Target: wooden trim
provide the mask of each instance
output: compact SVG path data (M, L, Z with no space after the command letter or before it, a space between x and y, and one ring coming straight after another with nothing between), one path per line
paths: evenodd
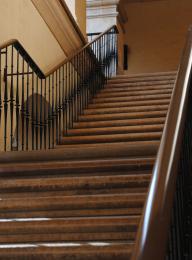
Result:
M74 50L78 49L85 45L87 42L84 37L79 28L68 8L65 3L61 0L48 0L44 1L40 0L31 0L33 4L43 19L63 50L66 56L69 56L72 52L73 54Z
M87 41L84 36L75 20L68 7L64 0L59 0L62 6L65 10L68 15L69 19L71 20L71 22L73 25L77 33L81 39L85 46L86 43L87 45Z

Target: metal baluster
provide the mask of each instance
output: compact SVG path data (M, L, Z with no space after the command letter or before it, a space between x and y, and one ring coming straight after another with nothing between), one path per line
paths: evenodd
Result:
M52 148L54 148L54 143L55 133L54 129L55 125L55 121L54 118L55 114L54 107L55 109L54 104L55 104L54 99L55 95L54 91L55 93L54 88L54 72L52 75L52 116L51 114L52 122Z
M39 146L38 143L39 140L37 139L39 138L38 134L39 122L38 112L39 112L38 110L39 106L38 101L39 103L38 96L39 98L38 91L38 82L39 84L38 80L38 76L36 74L36 109L35 113L36 111L35 121L36 137L36 149L37 151Z
M59 91L58 98L58 114L59 112L58 119L58 144L61 140L61 111L62 107L61 100L61 68L59 68L59 89L58 93Z
M25 66L24 62L24 58L22 58L22 91L21 106L21 114L22 130L22 150L24 150L24 116L25 112L24 103L24 64Z
M73 128L73 124L74 112L74 59L72 59L71 62L71 76L70 74L71 82L71 92L70 96L71 104L71 123L70 127Z
M30 119L29 110L29 64L27 64L27 86L26 101L26 150L30 149L29 148L29 139L28 141L29 137L29 117Z
M35 139L34 141L35 137L35 114L34 114L35 112L34 107L35 109L34 98L35 100L34 91L34 72L32 72L32 103L31 107L32 105L31 110L31 127L32 139L31 137L32 141L32 150L36 149L35 148Z
M43 122L44 128L44 147L46 150L47 144L47 80L45 77L44 84L44 124Z
M16 148L18 151L19 147L19 120L20 122L19 117L19 106L20 108L19 99L19 61L20 63L19 55L19 51L17 51L17 72L16 87L16 105L15 103L16 109Z
M68 122L68 62L65 67L65 76L66 74L65 79L65 133L67 136Z
M8 50L6 46L5 55L5 60L4 77L4 82L5 80L4 88L5 86L4 91L4 151L8 150L7 149L7 118L8 114L7 116L8 110L8 96L7 75L7 60Z
M39 117L40 117L39 123L40 129L40 149L42 149L42 144L43 146L42 142L43 136L43 120L42 122L43 118L43 114L42 116L43 110L43 97L42 82L42 78L40 81L40 113Z
M55 73L56 75L56 85L55 89L56 88L55 103L55 116L56 132L56 144L58 144L59 140L59 131L58 127L59 129L58 118L59 105L58 102L58 71L57 69Z
M10 132L10 140L11 152L13 149L13 120L14 104L14 99L13 84L13 66L14 60L13 55L14 57L14 53L13 44L11 47L11 79L10 94L10 129L11 127Z
M67 123L67 131L70 127L70 113L71 115L70 106L70 64L68 61L67 66L67 118L68 116Z
M77 55L74 59L75 67L76 71L75 69L76 72L74 80L75 97L75 121L77 121L78 117L78 84L77 80L79 71L78 62L78 56L80 55Z
M62 131L64 135L65 125L65 69L63 64L62 69L62 122L63 124Z
M48 101L49 99L48 110L48 146L50 150L51 148L51 77L50 75L48 79L49 85L49 91L48 89L49 94Z

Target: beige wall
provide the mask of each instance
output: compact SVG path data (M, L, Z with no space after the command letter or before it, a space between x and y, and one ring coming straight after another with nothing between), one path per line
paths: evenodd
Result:
M85 37L86 35L86 0L63 0L65 1L73 16L79 27L84 35Z
M86 0L74 0L76 1L75 5L75 9L76 19L78 20L76 20L81 30L85 37L86 35Z
M0 33L0 44L14 38L19 40L32 57L44 72L48 71L50 69L56 65L59 61L64 60L65 56L57 41L56 40L39 14L30 0L0 0L0 8L1 12L0 19L1 28Z
M126 42L128 45L130 50L129 57L129 66L128 73L138 73L153 72L175 70L178 66L188 27L192 22L192 0L164 0L158 1L142 3L136 3L124 4L128 14L128 21L125 27L126 29Z

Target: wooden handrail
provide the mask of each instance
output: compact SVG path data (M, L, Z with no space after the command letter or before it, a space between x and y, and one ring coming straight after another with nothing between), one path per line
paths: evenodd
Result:
M178 174L178 165L181 149L181 145L186 114L186 109L188 102L192 64L192 26L189 30L187 39L177 78L171 100L171 102L162 137L156 161L154 166L151 184L139 228L134 251L132 256L132 260L165 260L167 245L171 215L173 208L173 200L176 188L176 182Z
M29 63L31 67L36 72L40 79L41 78L45 78L52 74L54 72L60 67L69 62L77 55L83 51L87 48L88 48L95 42L108 32L114 28L114 30L117 34L118 32L118 30L115 24L105 31L96 37L90 42L86 44L86 45L75 52L57 65L52 69L46 73L43 73L41 69L39 67L31 57L20 42L16 39L12 39L0 45L0 50L5 48L11 45L14 45L15 48L20 51L20 52L25 58Z

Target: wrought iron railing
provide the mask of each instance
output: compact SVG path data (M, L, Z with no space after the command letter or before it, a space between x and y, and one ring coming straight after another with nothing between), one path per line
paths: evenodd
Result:
M192 163L192 26L189 31L187 40L173 93L169 110L164 129L157 157L153 171L152 179L146 203L140 224L135 247L131 260L150 260L154 259L159 260L188 260L192 259L192 228L191 230L192 218L191 210L192 204L192 191L191 187L192 181L191 169Z
M55 69L46 75L42 72L22 46L18 41L13 40L5 44L0 47L0 150L8 151L19 150L33 150L50 148L54 148L57 143L58 145L63 134L67 135L68 129L73 127L73 122L78 120L78 117L87 106L90 100L104 85L107 79L116 74L117 66L117 28L113 26L73 55Z

